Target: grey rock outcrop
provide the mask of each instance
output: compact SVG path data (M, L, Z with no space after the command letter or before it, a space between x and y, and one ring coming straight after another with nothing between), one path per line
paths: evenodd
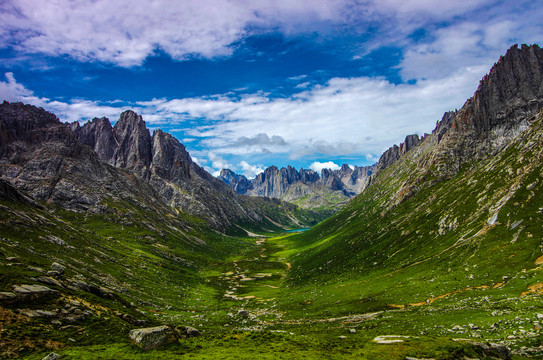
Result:
M394 145L382 154L377 165L377 171L383 170L397 161L401 157L409 151L420 144L425 138L420 138L417 134L413 134L407 136L404 141L400 146Z
M52 352L53 353L50 353L41 360L57 360L62 358L62 356L56 353Z

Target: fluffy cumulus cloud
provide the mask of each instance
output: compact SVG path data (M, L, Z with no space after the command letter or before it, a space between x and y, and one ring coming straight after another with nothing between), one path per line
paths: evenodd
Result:
M308 167L312 170L318 173L320 173L323 169L338 170L340 169L340 166L331 161L325 162L319 162L315 161Z
M350 1L322 0L318 2L309 1L271 0L256 1L248 0L159 0L139 2L136 7L131 0L116 0L74 1L7 0L0 3L0 48L9 46L22 53L29 54L41 53L53 56L68 56L81 61L100 61L126 66L141 65L146 58L162 51L175 59L182 60L193 56L211 58L230 55L234 48L233 44L247 34L250 28L281 27L286 33L302 28L309 28L315 22L340 20Z
M256 177L259 174L265 171L263 165L252 165L245 161L241 161L239 164L239 167L244 176L245 176L249 179L252 179Z

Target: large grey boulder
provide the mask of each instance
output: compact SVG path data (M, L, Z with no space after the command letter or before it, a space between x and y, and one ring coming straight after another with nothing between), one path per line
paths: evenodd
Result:
M135 329L130 331L129 336L133 344L144 350L149 350L165 345L172 343L178 340L175 331L168 326L159 326L157 327Z
M13 288L13 293L19 298L26 301L34 301L39 300L46 297L53 296L59 296L60 292L56 290L51 289L48 287L41 285L31 285L25 284L23 285L15 285Z

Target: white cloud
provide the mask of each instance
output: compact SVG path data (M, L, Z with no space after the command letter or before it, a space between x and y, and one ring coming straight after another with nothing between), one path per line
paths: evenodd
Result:
M231 169L234 167L233 166L220 156L219 156L213 152L208 152L208 158L210 162L211 160L211 167L214 169L219 171L223 169Z
M320 173L323 169L338 170L342 167L336 164L331 161L325 162L319 162L315 161L308 167L312 170L318 173Z
M263 165L252 165L246 162L247 161L242 161L238 164L243 172L243 175L249 179L253 179L254 178L259 174L265 171Z
M445 112L462 106L466 99L473 94L481 77L490 69L486 65L477 67L463 67L445 78L421 80L414 84L393 84L383 79L362 77L356 78L335 78L322 85L318 85L287 98L274 98L262 93L248 94L241 97L225 95L168 100L164 99L150 101L142 111L163 119L177 119L181 117L185 120L201 121L207 119L202 125L186 130L185 135L200 139L200 143L218 155L242 155L267 152L286 154L293 159L316 154L334 155L367 154L380 154L393 144L401 142L407 134L429 132Z
M279 27L286 33L312 30L314 22L340 21L347 6L352 0L343 1L321 0L317 2L310 1L270 0L255 1L247 0L159 0L139 2L136 7L131 0L58 1L24 0L7 0L0 3L0 47L11 46L23 54L41 53L53 56L69 56L80 61L101 61L128 67L142 64L145 59L161 51L175 59L182 60L192 56L211 58L230 55L234 48L232 44L248 34L248 29L255 26L260 28Z
M70 102L63 102L35 96L32 90L27 89L26 87L16 81L13 73L7 72L5 75L6 81L0 81L0 100L15 101L19 101L37 106L42 107L58 116L63 121L73 122L74 121L83 121L88 120L96 116L100 117L105 116L114 119L118 118L120 113L129 107L117 107L106 105L93 101L78 99L71 100Z
M6 81L0 82L0 99L10 101L17 101L24 98L33 98L33 93L22 85L17 83L12 72L8 72L3 75L5 75Z

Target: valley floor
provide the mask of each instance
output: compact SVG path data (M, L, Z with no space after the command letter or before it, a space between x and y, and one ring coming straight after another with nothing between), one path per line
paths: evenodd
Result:
M513 350L512 359L543 358L542 336L540 332L543 310L539 294L511 297L502 284L487 284L441 294L428 294L417 303L405 304L384 304L376 300L361 298L363 283L349 280L332 283L317 283L294 287L288 280L289 262L298 252L295 235L286 234L272 238L255 238L253 247L242 255L214 264L205 271L205 282L187 293L186 297L166 311L156 312L157 319L163 323L190 325L200 330L204 336L182 340L165 348L144 352L126 342L101 345L68 347L56 352L70 359L160 359L177 358L204 359L284 359L288 358L365 359L477 359L508 358L501 347L492 343L504 345ZM48 352L30 355L28 359L42 359Z

